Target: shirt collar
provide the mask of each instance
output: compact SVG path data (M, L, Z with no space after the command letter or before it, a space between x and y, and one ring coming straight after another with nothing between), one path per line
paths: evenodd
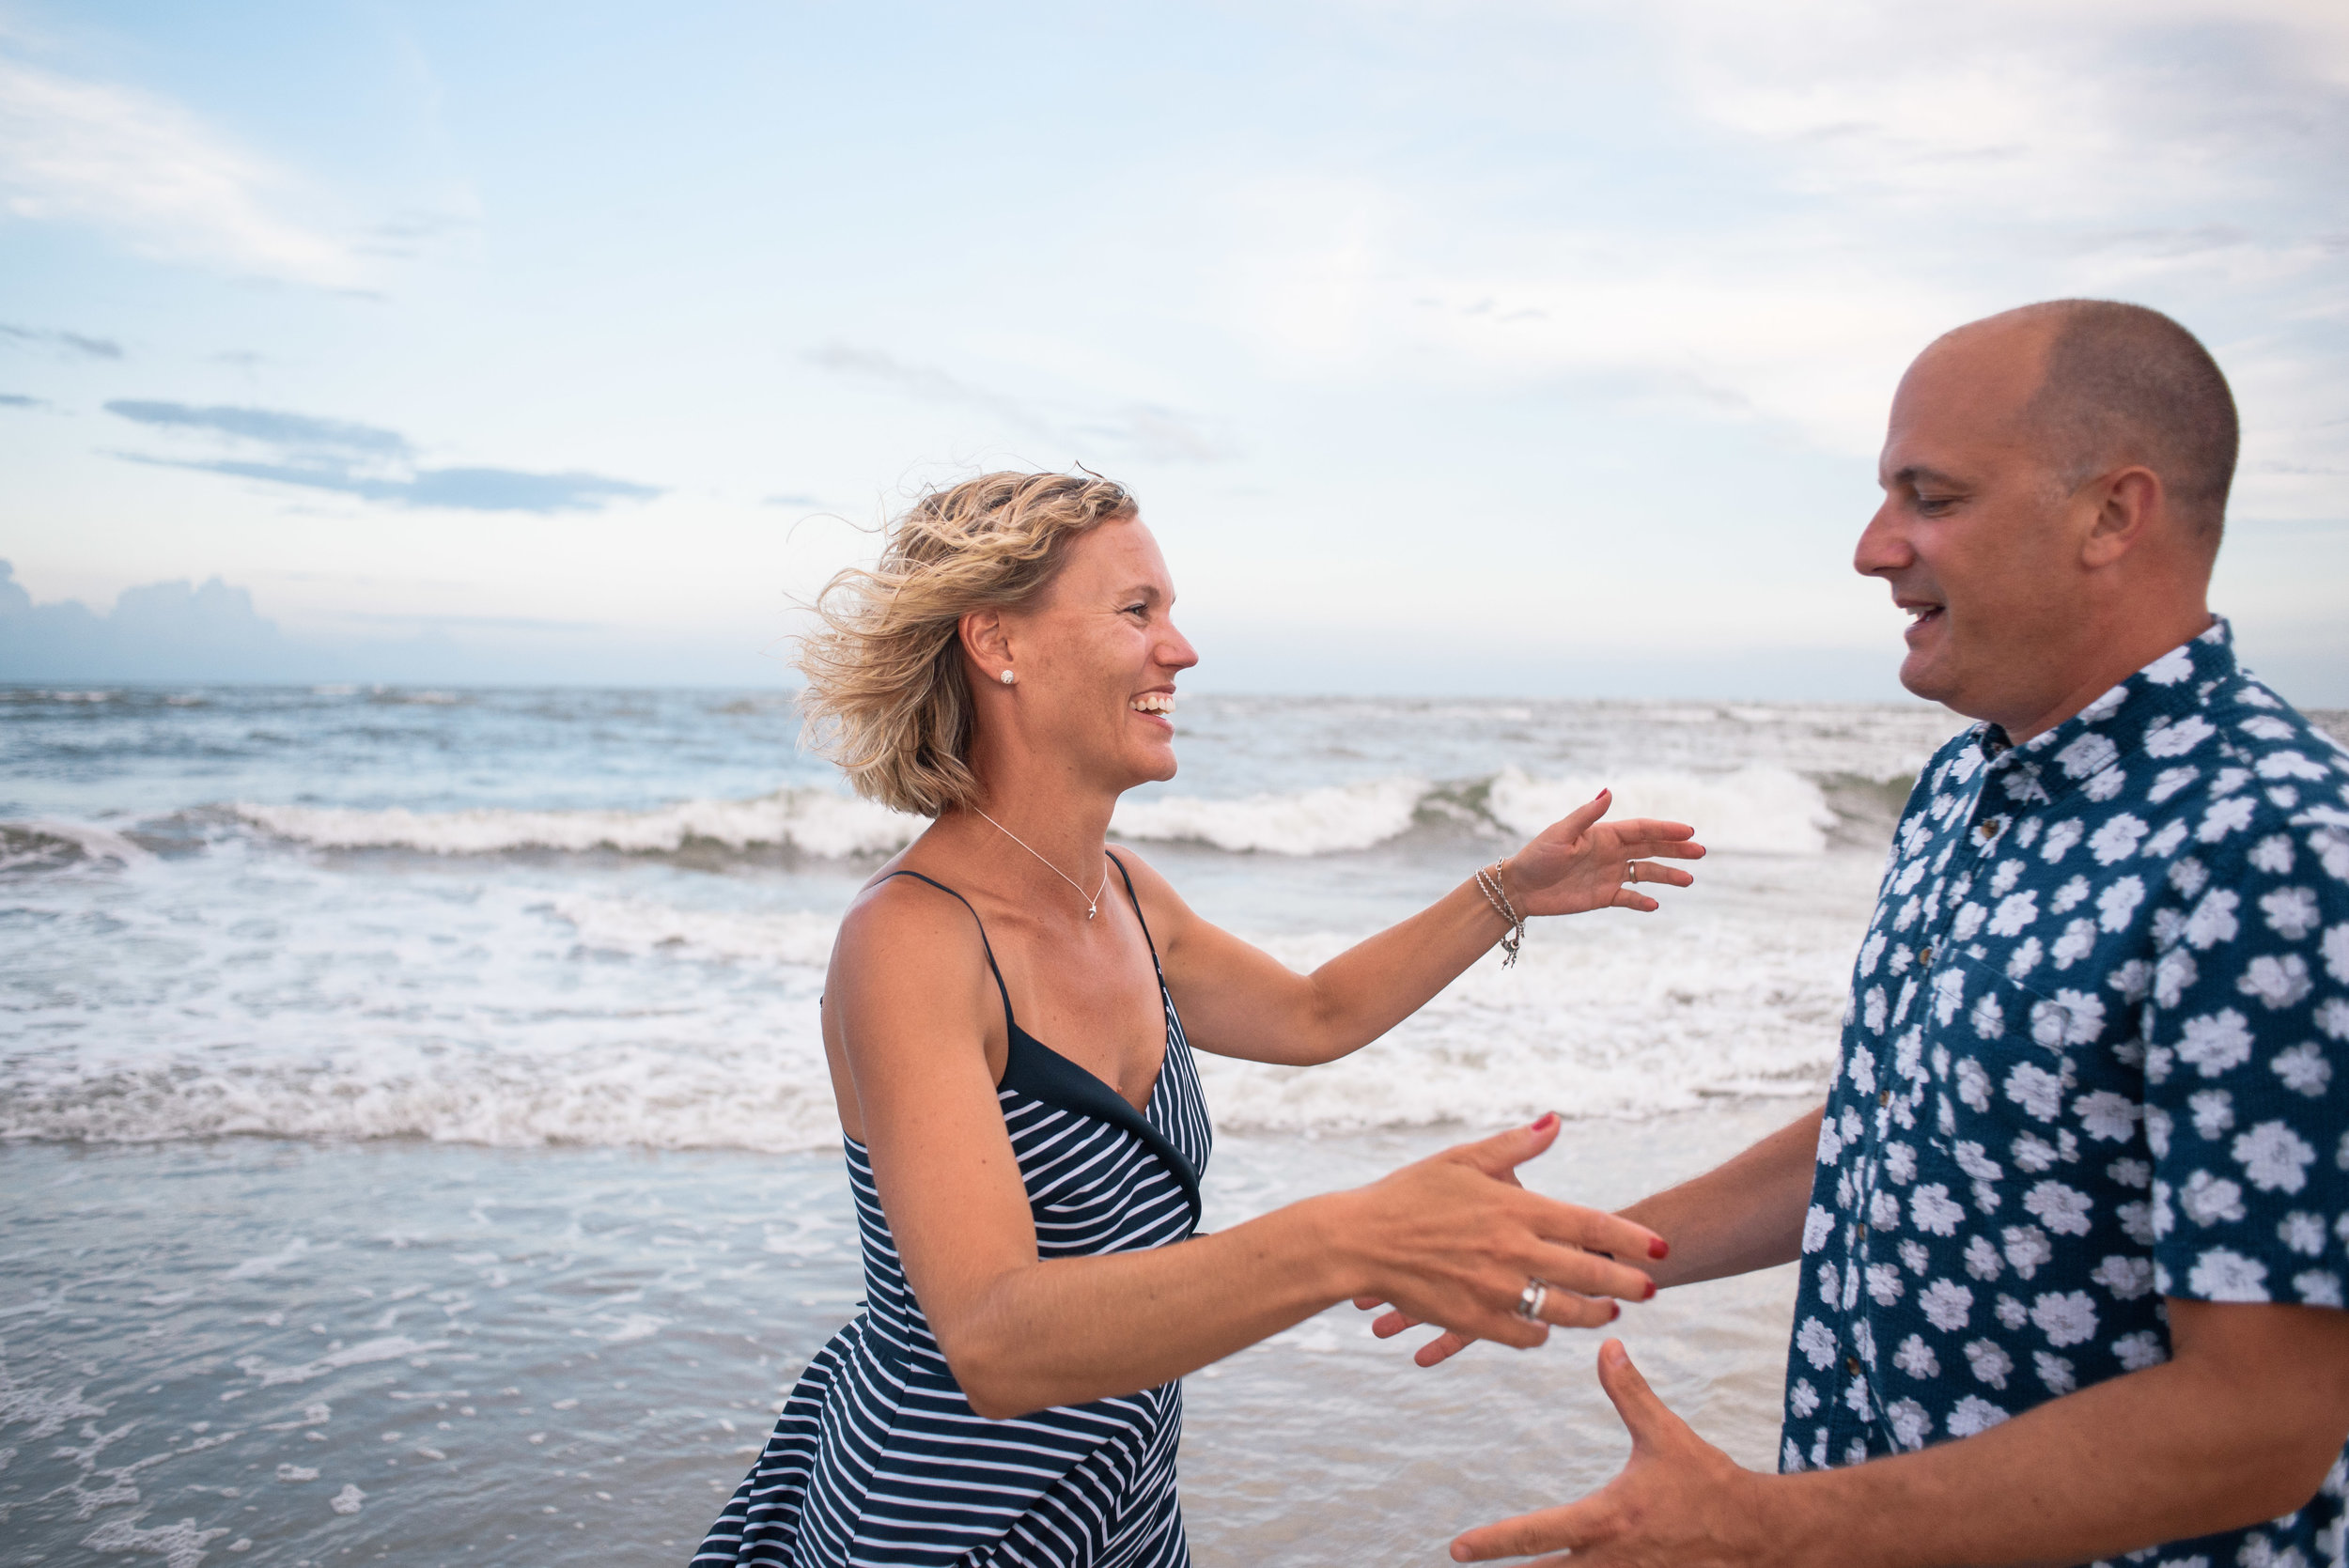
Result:
M2202 706L2218 685L2239 673L2229 623L2222 617L2215 617L2207 629L2133 673L2071 718L2017 747L1996 723L1978 722L1971 735L1986 767L1985 794L1994 779L2015 806L2050 802L2081 783L2136 753L2155 734L2179 722Z

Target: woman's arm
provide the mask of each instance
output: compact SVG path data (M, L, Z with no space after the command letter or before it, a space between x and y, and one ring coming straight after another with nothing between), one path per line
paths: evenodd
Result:
M1419 1009L1500 939L1508 924L1471 878L1427 908L1349 949L1305 976L1198 916L1140 859L1124 853L1155 932L1162 930L1161 957L1190 1043L1217 1054L1283 1064L1315 1064L1336 1060L1364 1047ZM1705 852L1687 825L1646 819L1602 822L1610 796L1601 796L1543 832L1506 862L1501 875L1509 901L1526 918L1615 907L1653 912L1658 904L1623 880L1626 862L1641 862L1641 883L1687 886L1694 879L1685 871L1654 863L1655 858L1698 859Z
M1367 1188L1310 1200L1222 1232L1155 1250L1043 1262L988 1062L990 1031L1000 1036L1002 1011L967 918L957 907L893 891L868 895L844 923L827 990L828 1025L839 1033L882 1204L911 1286L963 1390L980 1414L994 1417L1137 1391L1206 1365L1363 1290L1375 1290L1428 1320L1523 1347L1543 1343L1549 1324L1594 1326L1614 1315L1603 1295L1641 1300L1652 1292L1646 1275L1595 1252L1644 1258L1655 1239L1641 1226L1537 1196L1500 1178L1555 1139L1555 1119L1423 1160ZM1543 1326L1517 1319L1511 1311L1530 1278L1553 1284Z

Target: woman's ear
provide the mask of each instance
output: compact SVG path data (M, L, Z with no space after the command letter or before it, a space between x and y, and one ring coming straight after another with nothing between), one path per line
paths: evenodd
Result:
M1012 653L1008 632L1000 611L991 608L966 613L958 621L958 637L965 655L988 681L998 680L1002 670L1012 667Z

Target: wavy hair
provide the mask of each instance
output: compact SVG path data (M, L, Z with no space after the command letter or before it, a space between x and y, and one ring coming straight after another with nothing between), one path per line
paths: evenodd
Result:
M958 641L958 620L970 612L1027 604L1050 585L1073 542L1100 524L1136 515L1137 504L1127 489L1093 474L998 472L929 492L890 525L876 567L842 570L817 595L812 606L822 626L800 639L794 663L808 682L801 702L810 747L840 766L858 794L896 810L932 817L975 800L980 789L968 761L973 709Z

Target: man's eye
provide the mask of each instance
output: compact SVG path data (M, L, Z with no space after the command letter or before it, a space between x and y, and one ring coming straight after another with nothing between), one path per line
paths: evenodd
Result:
M1125 613L1147 615L1147 605L1140 603L1136 603L1125 607Z
M1917 498L1917 510L1928 516L1939 516L1956 504L1955 497L1925 496L1921 495Z

